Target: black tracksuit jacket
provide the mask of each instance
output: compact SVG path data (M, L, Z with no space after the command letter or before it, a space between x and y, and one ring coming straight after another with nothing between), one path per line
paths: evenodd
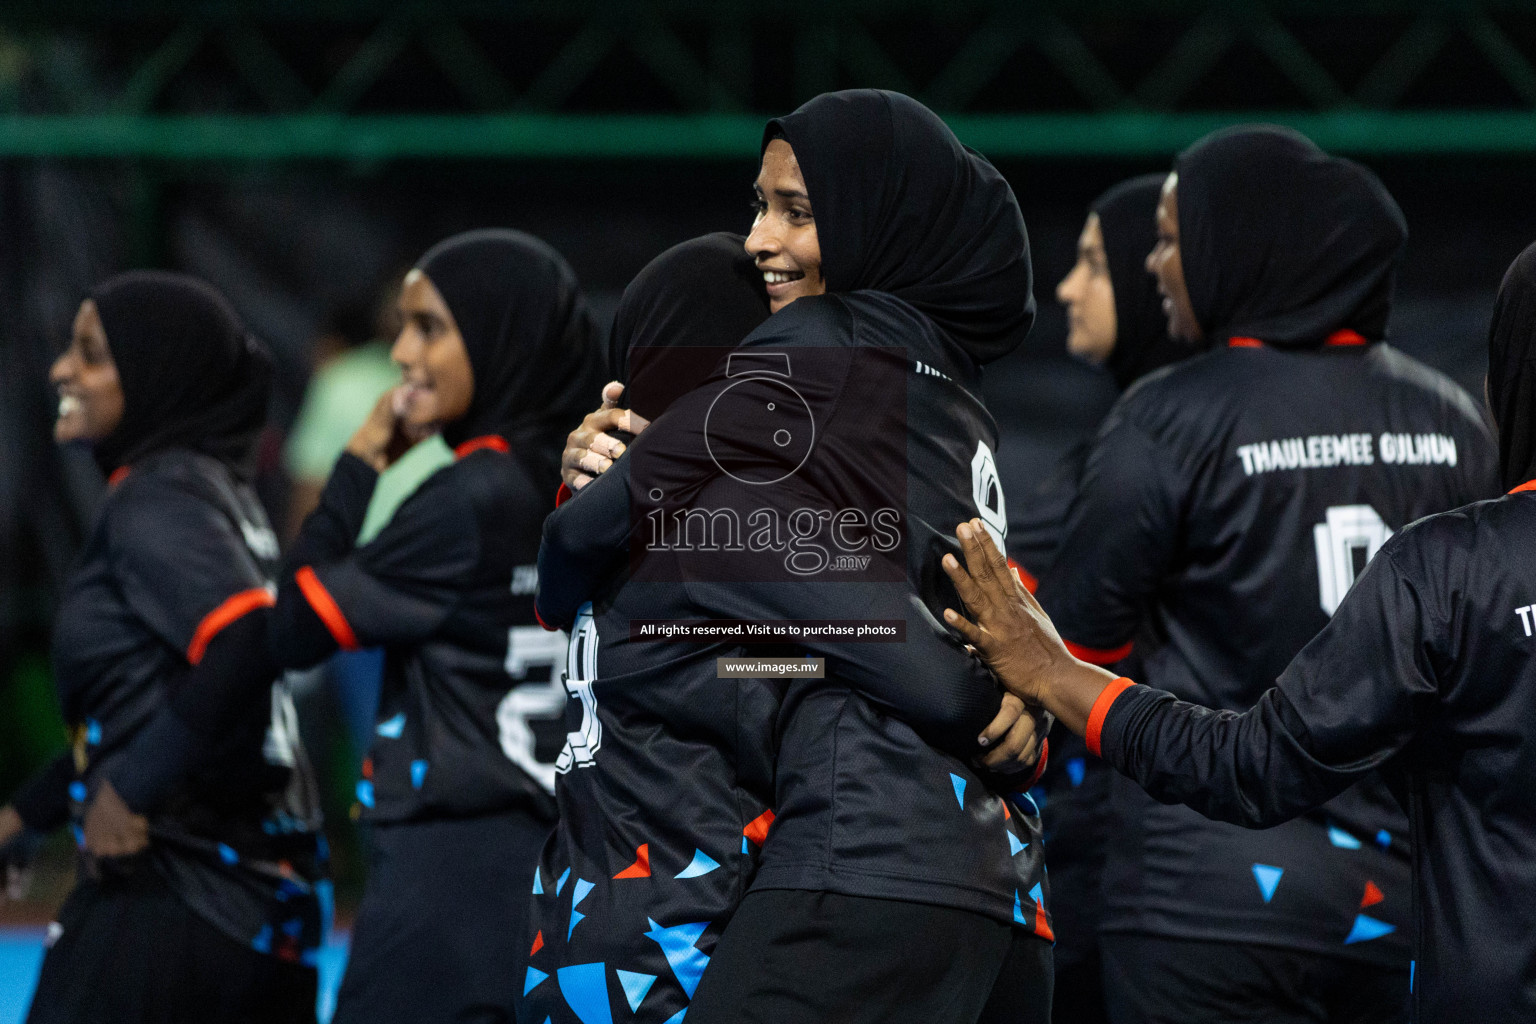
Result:
M1282 350L1243 340L1148 376L1126 392L1101 429L1054 565L1038 589L1041 602L1079 657L1111 664L1136 649L1146 683L1214 708L1249 708L1301 648L1323 628L1352 582L1388 537L1412 521L1495 493L1493 442L1472 399L1446 378L1383 344L1334 344L1311 351ZM1405 817L1379 778L1366 778L1315 812L1262 835L1203 819L1186 808L1161 804L1121 779L1112 787L1115 833L1106 855L1102 930L1276 946L1393 967L1407 967L1410 882Z

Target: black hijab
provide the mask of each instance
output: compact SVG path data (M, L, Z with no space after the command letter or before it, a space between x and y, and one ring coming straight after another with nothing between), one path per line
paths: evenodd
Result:
M474 393L467 413L443 428L443 437L452 447L482 435L499 435L553 489L566 434L598 402L605 369L595 322L570 267L554 249L530 234L506 229L485 229L456 234L433 247L416 264L442 295L462 336L474 375Z
M1536 477L1536 243L1531 244L1514 261L1505 274L1497 296L1489 333L1488 397L1499 435L1500 472L1505 490Z
M1146 270L1145 260L1157 241L1155 213L1166 174L1148 174L1116 184L1092 202L1089 209L1098 215L1114 298L1117 323L1115 345L1104 366L1122 391L1145 374L1200 352L1204 346L1171 339L1154 277Z
M227 300L209 284L187 275L160 271L137 271L114 276L92 290L124 396L123 418L111 434L93 446L94 457L106 474L162 449L182 447L212 455L246 478L253 472L257 439L265 420L272 375L272 361L261 345L249 335Z
M1029 246L1023 218L1008 183L982 156L961 145L943 121L917 101L896 92L861 89L822 94L766 126L762 147L781 135L794 150L810 194L821 249L823 278L830 293L866 289L891 293L924 313L980 365L1012 352L1027 334L1034 316Z
M704 383L715 369L716 358L693 349L729 350L769 317L769 305L761 274L743 247L744 236L719 231L675 245L651 261L626 287L616 313L609 346L610 368L626 386L625 405L648 419L655 419L675 399ZM646 349L631 361L631 355L637 347Z
M1349 328L1372 342L1385 337L1395 265L1408 235L1404 218L1394 200L1373 172L1348 160L1329 156L1298 132L1274 126L1242 126L1213 132L1184 151L1176 160L1178 217L1184 276L1196 315L1208 339L1217 344L1231 337L1251 337L1278 348L1320 347L1332 332Z

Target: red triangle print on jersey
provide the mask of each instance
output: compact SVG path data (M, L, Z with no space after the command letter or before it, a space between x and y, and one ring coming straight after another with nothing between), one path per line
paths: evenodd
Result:
M536 954L544 945L544 941L542 935L542 929L537 933L530 952L530 957Z
M641 844L637 849L635 862L629 867L614 876L615 879L643 878L652 876L649 861L648 844Z
M1360 904L1361 909L1383 902L1385 897L1380 888L1372 881L1368 880L1366 883L1363 897Z
M762 846L765 842L771 825L775 819L775 813L770 809L765 811L751 822L744 827L744 835L758 846Z

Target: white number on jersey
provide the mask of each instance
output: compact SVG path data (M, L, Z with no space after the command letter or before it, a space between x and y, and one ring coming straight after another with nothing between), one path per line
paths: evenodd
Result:
M1313 526L1320 590L1320 605L1325 612L1331 617L1369 561L1393 533L1372 506L1362 504L1331 507L1326 511L1326 522Z
M1006 551L1005 541L1007 530L1006 505L999 475L993 454L984 441L979 441L977 450L971 462L973 497L980 518L1000 551Z
M565 689L557 673L557 667L565 655L568 640L563 632L551 632L537 626L517 626L509 630L505 669L515 684L498 705L496 716L501 747L507 757L551 794L554 790L555 766L536 759L534 733L529 723L531 719L557 720L563 717L566 698ZM531 668L542 667L549 669L549 680L523 683Z
M579 609L567 652L565 686L571 698L581 701L582 719L577 730L568 733L566 743L554 766L556 772L563 774L575 767L586 767L595 764L595 754L601 747L602 730L592 686L597 674L597 658L598 636L589 601Z

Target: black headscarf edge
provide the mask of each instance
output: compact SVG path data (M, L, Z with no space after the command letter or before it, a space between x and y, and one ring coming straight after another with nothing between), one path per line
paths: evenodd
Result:
M1395 268L1408 234L1403 214L1377 176L1364 166L1326 153L1297 131L1276 125L1240 125L1211 132L1177 157L1180 237L1185 279L1195 311L1209 339L1218 342L1234 336L1249 336L1278 347L1319 347L1333 331L1349 328L1374 341L1385 337Z
M1167 173L1141 175L1113 185L1090 204L1090 210L1098 215L1115 303L1117 323L1116 343L1104 366L1122 391L1145 374L1203 351L1206 345L1180 341L1169 337L1166 318L1153 276L1146 270L1145 261L1157 239L1155 215Z
M1488 397L1498 433L1500 470L1503 486L1507 490L1536 477L1536 243L1531 244L1517 256L1506 272L1498 292L1489 330Z
M189 275L164 271L133 271L111 277L91 290L124 394L123 418L111 435L95 445L92 452L103 471L109 473L163 449L181 447L207 454L229 465L237 474L248 477L254 472L257 441L265 423L273 372L272 361L264 346L247 331L229 301L210 284Z
M990 362L1017 348L1029 331L1035 310L1028 238L1020 209L1007 182L983 156L962 145L938 116L912 98L886 90L859 89L821 94L788 115L767 122L760 149L782 136L794 147L811 196L821 236L823 271L830 291L875 290L897 296L927 316L979 365Z

